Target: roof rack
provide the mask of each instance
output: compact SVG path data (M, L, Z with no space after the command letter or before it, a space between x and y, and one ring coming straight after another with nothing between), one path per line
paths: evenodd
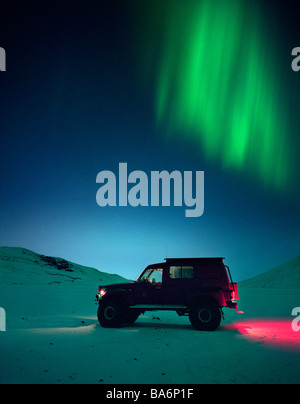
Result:
M197 257L193 258L165 258L165 261L168 262L188 262L192 262L199 261L197 262L206 261L219 261L225 259L225 257Z

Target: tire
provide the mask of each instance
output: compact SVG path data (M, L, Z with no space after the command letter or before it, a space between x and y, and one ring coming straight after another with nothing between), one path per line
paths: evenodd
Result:
M197 303L190 309L189 316L190 321L192 325L196 330L209 331L215 331L219 326L221 322L221 313L220 308L216 305L212 303Z
M118 328L122 326L126 316L126 306L121 300L113 298L108 299L104 299L100 302L98 310L98 320L101 326L105 328Z

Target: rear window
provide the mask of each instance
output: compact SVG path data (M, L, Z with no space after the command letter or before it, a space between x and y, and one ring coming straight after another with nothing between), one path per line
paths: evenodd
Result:
M194 267L192 266L170 266L169 273L170 280L171 279L190 279L194 278Z

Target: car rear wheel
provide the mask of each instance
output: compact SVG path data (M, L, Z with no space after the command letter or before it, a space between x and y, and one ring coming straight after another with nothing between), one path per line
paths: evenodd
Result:
M212 303L197 303L190 309L189 316L190 321L193 327L197 330L209 331L213 331L217 329L221 322L221 313L220 308Z
M124 304L121 300L115 299L104 299L99 303L98 314L98 320L101 326L107 328L116 328L121 327L125 319L126 315L126 308Z

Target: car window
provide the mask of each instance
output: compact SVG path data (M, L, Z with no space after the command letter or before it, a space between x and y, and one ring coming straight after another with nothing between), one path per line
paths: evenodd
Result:
M161 283L162 281L162 279L163 269L159 268L150 268L143 274L143 276L140 280L140 282Z
M170 280L171 279L190 279L194 278L194 267L192 266L170 266L169 273Z
M151 283L160 283L162 282L162 278L163 270L161 269L154 269L149 278L148 278Z

